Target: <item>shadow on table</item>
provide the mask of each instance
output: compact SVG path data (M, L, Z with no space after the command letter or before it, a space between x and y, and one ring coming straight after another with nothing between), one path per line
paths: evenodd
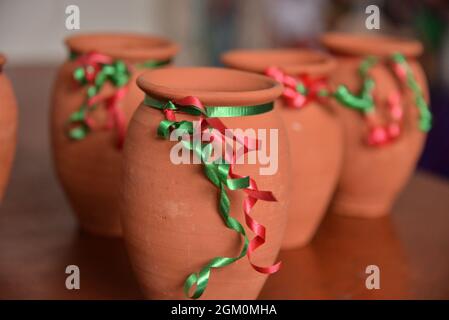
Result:
M120 239L102 238L83 233L72 227L58 226L57 231L32 227L24 229L22 233L34 233L33 238L18 237L12 244L4 243L0 249L5 245L0 265L0 299L142 299L138 285L135 279L128 259L123 241ZM67 290L65 283L68 276L65 272L68 265L75 265L79 267L80 273L80 290ZM7 250L9 245L14 246L15 250Z
M61 260L61 264L64 268L68 265L73 264L79 266L81 277L81 289L70 291L64 288L65 279L68 275L64 274L63 291L69 291L64 294L64 298L77 299L142 299L142 295L140 291L128 258L123 240L119 238L106 238L94 236L80 231L74 234L66 251L67 254Z
M374 219L361 219L338 216L331 214L324 221L312 243L306 247L280 252L280 258L283 262L283 268L276 274L270 277L260 295L259 299L403 299L410 298L409 279L410 273L402 245L396 233L390 216ZM365 272L368 265L377 265L380 269L380 289L367 290L365 283L368 276Z

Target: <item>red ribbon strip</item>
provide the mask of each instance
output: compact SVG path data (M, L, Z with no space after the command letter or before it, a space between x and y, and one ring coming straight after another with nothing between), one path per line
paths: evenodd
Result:
M311 102L322 98L320 94L324 89L327 93L327 79L324 77L313 78L306 74L301 74L295 77L285 74L282 70L276 67L270 67L265 70L266 75L280 82L284 85L284 90L282 96L289 106L298 109L302 108ZM307 92L301 92L297 90L300 85Z
M266 228L255 220L250 214L251 210L257 202L259 200L272 202L277 201L272 192L259 190L254 179L250 178L250 186L242 190L248 195L243 202L243 208L246 225L256 236L250 241L247 253L248 260L254 269L260 273L269 274L277 272L281 266L281 261L269 267L263 267L256 265L251 262L251 257L255 250L261 246L266 242ZM219 132L215 136L221 139L225 143L227 143L225 136L225 130L228 129L219 118L208 118L201 114L200 121L201 132L203 132L211 127ZM189 96L182 99L174 100L173 103L178 106L193 106L200 110L205 114L206 110L200 100L195 97ZM235 141L240 142L244 147L244 154L252 150L257 150L260 144L258 140L254 140L247 137L233 137ZM236 153L232 151L232 155L229 154L225 155L226 159L230 164L229 176L234 179L245 177L234 173L235 159ZM167 120L176 121L174 110L165 110L164 114Z
M370 114L371 113L366 114L366 120L370 129L370 132L368 138L368 144L370 145L381 146L392 142L397 139L400 135L402 130L401 128L404 114L402 104L401 94L397 91L392 91L387 98L387 103L390 121L387 125L383 126L375 123L374 114L376 113Z
M103 104L107 114L107 122L104 128L108 130L115 128L117 135L117 148L122 150L126 133L126 118L120 104L128 92L128 85L115 89L113 94L107 97L103 97L99 93L87 99L87 106L91 108L95 105ZM96 78L98 74L102 69L103 65L110 64L114 62L113 58L103 54L95 52L92 52L78 56L74 63L84 68L87 83L91 85L95 85ZM86 125L92 130L95 126L95 122L93 118L87 115L86 114L85 121Z

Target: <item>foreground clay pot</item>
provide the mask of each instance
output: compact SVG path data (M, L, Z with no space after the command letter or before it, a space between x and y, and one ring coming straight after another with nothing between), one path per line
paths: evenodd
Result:
M242 248L242 239L236 232L226 227L218 211L218 189L205 177L202 164L173 164L169 154L176 142L158 138L156 133L160 122L165 119L162 111L141 104L131 120L124 152L122 225L132 264L146 297L153 299L184 299L183 284L188 275L199 270L215 256L236 257ZM218 68L172 68L149 71L138 79L138 85L146 94L163 101L181 99L187 96L195 96L206 106L257 105L274 101L282 93L282 86L270 78L250 73ZM267 165L261 165L258 157L255 164L236 164L235 171L241 175L248 175L256 180L259 190L270 190L279 202L258 201L249 214L266 228L266 243L254 252L253 257L256 264L266 266L273 264L280 248L287 217L286 208L288 204L290 171L288 146L282 122L276 109L259 115L220 118L228 128L278 129L278 157L277 170L271 175L261 175L258 170ZM256 299L267 277L253 269L245 257L228 266L212 270L208 286L201 299ZM243 190L229 191L231 203L230 214L244 225L250 240L255 235L247 229L241 204L246 196ZM177 113L177 120L194 120L198 118ZM274 142L269 142L268 155L272 146Z
M374 92L374 98L376 109L382 117L374 120L382 123L386 118L388 96L395 92L400 92L403 109L403 121L401 133L397 139L386 144L378 146L369 145L366 140L369 133L369 129L360 112L348 108L334 100L341 120L344 127L344 139L345 147L344 162L336 196L333 202L332 211L340 214L359 217L377 217L389 213L396 197L403 188L414 170L417 161L421 153L426 134L418 128L419 117L414 97L411 91L399 82L390 65L392 53L401 53L406 59L416 79L422 90L424 98L428 101L428 94L425 76L416 59L423 51L420 42L380 36L371 37L336 33L329 33L322 36L322 42L337 58L338 65L336 71L332 73L330 80L335 89L340 85L344 85L352 92L358 92L362 86L362 82L359 70L360 63L368 56L375 56L379 60L371 69L369 73L375 83Z
M285 99L279 98L279 111L286 126L290 145L293 183L290 205L288 225L282 247L289 248L303 246L310 242L316 231L325 213L335 188L339 175L342 157L342 133L340 125L335 113L329 107L325 101L313 100L300 109L290 107ZM270 67L276 67L280 69L286 74L292 76L306 75L314 78L321 77L328 77L335 68L335 61L329 56L311 50L293 49L277 49L275 50L235 50L223 55L222 60L226 66L259 73L263 73Z
M0 147L0 202L2 201L10 173L16 148L17 128L17 104L10 81L5 75L3 71L3 67L6 60L4 56L0 54Z
M55 83L51 113L51 134L53 157L58 177L83 230L99 235L110 236L120 236L121 230L117 201L119 193L122 152L116 145L117 133L114 128L107 130L97 129L92 131L82 140L76 141L67 136L67 122L69 118L86 101L86 87L76 83L73 74L75 69L81 65L71 59L61 66ZM127 124L136 107L143 100L143 94L135 84L136 77L146 69L136 65L150 61L170 61L177 51L177 46L166 39L138 35L102 34L88 34L74 36L67 39L66 44L70 51L79 57L85 56L94 52L106 55L115 61L120 60L128 64L131 76L128 85L128 91L119 104L124 116L123 122ZM106 122L107 112L104 107L100 107L91 114L100 127ZM100 95L108 96L113 94L116 89L108 82L100 91Z

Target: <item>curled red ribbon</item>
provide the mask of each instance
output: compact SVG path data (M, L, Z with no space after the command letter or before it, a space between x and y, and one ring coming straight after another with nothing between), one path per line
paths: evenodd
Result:
M389 123L383 126L376 123L373 117L375 113L369 113L364 116L369 127L370 132L368 138L368 145L381 146L390 143L397 139L400 135L402 130L401 128L404 114L403 109L401 96L400 92L396 91L392 91L387 98L387 104L389 116Z
M128 83L115 89L111 96L106 97L101 96L99 91L105 80L101 81L97 81L97 78L103 70L105 66L110 65L114 62L113 58L103 54L95 52L91 52L79 56L75 61L79 68L82 68L84 78L74 78L83 84L87 84L96 89L93 95L89 95L86 104L91 109L96 105L103 105L107 113L107 121L104 128L108 130L115 128L117 135L117 148L122 149L124 143L126 132L126 121L124 113L120 106L120 104L128 92ZM90 129L94 129L96 125L94 119L87 114L85 115L84 122ZM122 76L129 77L128 76L121 74L118 76ZM127 70L131 70L127 64ZM113 74L108 76L116 76Z
M255 220L250 214L252 209L258 200L274 202L277 200L272 192L259 190L254 179L250 178L250 183L248 187L242 190L248 195L243 202L243 210L246 224L251 231L256 235L249 243L247 254L248 259L252 267L257 271L264 274L272 274L276 272L280 269L282 262L277 262L276 264L266 267L259 266L251 262L251 258L256 249L263 245L266 241L266 228ZM201 114L200 119L200 126L203 133L211 127L218 132L214 137L221 139L223 143L227 143L225 136L225 132L227 128L219 118L208 118ZM205 115L205 109L198 97L189 96L172 102L179 107L187 106L194 106ZM233 139L243 145L244 149L244 154L252 150L257 150L260 145L259 141L244 137L234 136ZM236 163L236 153L232 151L232 154L225 154L225 159L230 165L229 176L234 179L237 179L245 177L234 172L234 167ZM163 111L167 120L176 121L175 111L167 109ZM227 150L232 150L232 148L227 148Z
M325 77L321 77L313 78L307 74L301 74L295 77L285 74L280 68L272 66L266 69L264 74L280 82L284 85L284 90L282 95L283 99L287 102L288 106L299 109L304 107L312 101L322 98L323 96L327 94L327 81Z

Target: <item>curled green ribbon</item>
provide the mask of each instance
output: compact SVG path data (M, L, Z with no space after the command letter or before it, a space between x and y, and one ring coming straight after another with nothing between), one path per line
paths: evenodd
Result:
M68 136L74 140L82 140L88 135L91 130L87 120L88 114L96 108L96 103L91 103L100 92L106 83L109 82L116 88L121 88L129 83L131 76L131 71L126 63L122 60L118 59L114 60L111 57L111 63L96 62L102 65L99 70L94 70L94 65L84 66L78 66L73 72L73 78L82 86L87 86L87 95L85 101L78 110L71 114L68 120L68 125L77 124L77 126L68 130ZM134 65L135 68L155 68L169 64L171 60L150 60L135 64ZM84 55L71 51L69 55L69 59L75 61ZM90 71L95 73L93 80L89 78L88 71L90 67Z
M423 95L422 90L415 78L413 73L406 59L403 55L399 53L394 53L391 59L396 63L403 66L405 70L406 76L406 81L407 85L413 93L415 99L415 103L417 107L420 114L419 127L422 131L427 132L431 129L432 125L432 115L425 100Z
M218 209L225 224L228 228L237 232L243 237L243 246L238 256L234 257L224 257L220 256L212 258L199 272L195 272L190 274L185 281L184 286L184 292L186 296L195 299L201 297L207 287L212 269L224 267L233 263L245 256L248 252L249 240L243 227L236 219L230 216L230 207L231 205L227 190L237 190L249 187L250 183L249 177L233 179L229 177L230 169L230 164L217 159L213 162L209 161L213 149L211 143L203 143L195 144L183 141L184 146L189 150L193 151L202 161L204 165L204 174L212 184L218 188L219 192L219 204ZM259 105L245 106L207 106L200 108L192 103L192 105L177 106L172 101L164 102L147 95L144 101L145 105L162 111L169 110L173 112L181 112L193 115L202 116L206 118L211 117L236 117L261 114L273 110L273 102ZM162 120L159 125L157 131L159 136L168 139L171 130L177 129L184 133L191 135L195 132L192 121L182 121ZM189 293L194 287L193 294Z
M213 259L197 273L191 273L185 281L184 288L185 295L191 298L196 299L202 295L207 286L210 276L211 269L223 267L229 265L245 256L248 250L249 240L243 227L236 219L230 216L230 201L226 189L236 190L245 188L249 186L249 177L238 179L228 179L229 169L229 164L223 164L218 160L212 163L208 162L210 156L212 151L212 144L202 144L198 147L193 149L196 154L201 157L204 167L204 172L207 177L219 190L219 211L225 224L228 228L237 232L244 238L244 244L238 257L224 257L220 256ZM190 295L190 289L196 286L192 295Z
M344 85L339 85L334 93L334 97L342 104L354 109L367 113L373 110L374 106L374 100L372 94L375 84L374 80L369 76L369 69L373 67L377 62L377 58L370 56L363 60L359 67L359 73L363 80L362 87L360 91L357 95L350 92L348 88Z
M372 92L375 86L374 80L369 76L369 71L377 62L377 57L369 56L361 62L359 69L359 73L363 81L361 90L358 95L353 94L343 85L339 85L333 95L340 103L348 107L367 113L374 111L375 106ZM430 130L432 126L432 115L424 98L422 90L415 78L415 77L404 55L400 53L395 53L391 56L391 60L402 67L405 73L405 82L407 86L413 93L416 106L418 109L420 116L418 125L420 130L426 132Z

